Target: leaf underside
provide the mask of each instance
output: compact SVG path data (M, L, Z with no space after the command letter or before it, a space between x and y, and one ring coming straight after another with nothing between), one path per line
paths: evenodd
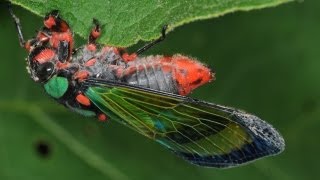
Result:
M55 0L51 1L43 0L11 0L12 3L19 5L29 10L38 15L43 16L52 10L59 10L62 17L67 20L75 32L82 37L86 38L92 22L92 19L95 18L99 20L103 26L103 31L100 43L111 45L124 47L129 46L141 40L149 41L160 36L161 26L169 24L169 30L182 25L196 20L214 18L229 13L237 11L245 11L274 6L295 0L196 0L198 1L190 0L183 1L173 0L137 0L133 1L121 0L101 0L89 1L83 0L75 1Z

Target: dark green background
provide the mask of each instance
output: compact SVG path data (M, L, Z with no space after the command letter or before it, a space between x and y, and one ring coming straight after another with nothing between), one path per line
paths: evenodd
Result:
M169 54L180 53L195 57L213 67L218 75L216 81L197 90L192 96L208 101L240 108L253 113L274 125L283 135L286 141L286 149L281 155L263 159L242 167L224 170L202 168L191 165L173 155L157 144L114 122L104 124L92 119L86 119L63 108L48 97L39 86L31 81L25 69L24 59L27 54L19 47L15 29L4 5L0 5L0 80L1 84L0 97L0 179L30 179L34 180L77 179L152 179L221 179L225 180L230 179L277 179L281 180L292 179L315 179L319 174L320 147L318 139L320 135L320 71L320 10L320 1L307 1L303 3L291 3L273 8L249 12L239 12L215 19L197 22L182 26L169 34L165 42L151 50L147 54ZM26 37L30 38L41 25L42 19L25 10L15 7L16 14L21 18ZM48 143L51 150L49 156L43 157L36 153L35 146L39 142Z

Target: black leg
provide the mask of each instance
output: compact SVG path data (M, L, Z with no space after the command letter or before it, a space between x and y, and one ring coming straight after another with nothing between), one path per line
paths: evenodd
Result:
M22 31L22 29L19 18L13 13L12 7L11 3L8 3L8 9L15 23L16 28L18 32L18 36L20 45L21 47L25 47L25 43L26 43L23 36Z
M166 36L166 32L168 25L164 25L161 32L162 34L163 35L159 38L147 44L141 48L136 51L137 56L138 55L144 52L152 47L157 44L164 40Z
M59 16L59 10L52 10L52 11L47 14L46 13L45 20L46 20L51 16L55 17L56 18L60 17Z

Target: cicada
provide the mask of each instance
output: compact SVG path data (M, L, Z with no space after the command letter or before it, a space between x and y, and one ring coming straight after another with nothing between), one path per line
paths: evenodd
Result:
M89 34L87 44L74 49L74 42L73 33L68 23L59 16L59 12L55 10L47 14L44 19L44 25L32 39L25 42L19 20L10 7L9 9L17 28L20 45L30 53L26 59L27 69L32 79L43 86L45 92L59 103L73 111L88 117L96 117L101 121L114 120L157 142L178 156L193 164L208 167L224 168L237 166L267 156L278 154L284 150L285 144L281 135L269 124L252 114L229 107L206 102L194 99L187 96L194 89L215 79L215 74L206 66L193 58L178 54L171 56L141 56L142 53L164 39L166 34L166 25L162 31L162 36L141 48L134 53L129 54L125 49L100 44L96 42L101 33L101 26L97 20L93 20L93 26Z

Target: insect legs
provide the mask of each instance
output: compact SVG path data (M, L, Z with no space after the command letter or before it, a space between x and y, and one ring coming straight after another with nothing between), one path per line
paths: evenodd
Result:
M163 35L159 38L145 45L136 51L137 56L138 55L141 54L155 45L163 41L166 37L166 32L168 25L164 25L161 32L162 34Z
M18 32L19 43L21 47L25 47L26 42L25 42L22 32L22 28L20 22L20 20L13 12L11 3L8 3L8 9L12 18L13 18L16 28Z

